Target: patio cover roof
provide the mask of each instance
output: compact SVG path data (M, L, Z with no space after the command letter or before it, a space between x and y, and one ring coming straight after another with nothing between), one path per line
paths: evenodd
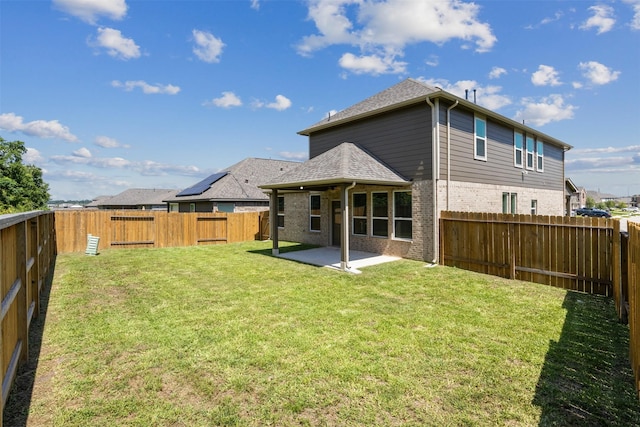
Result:
M281 175L268 183L261 185L260 188L267 189L295 190L304 189L316 189L341 184L350 184L354 182L361 184L384 185L410 185L409 181L367 152L353 143L345 142L332 149L321 154L303 163L292 170Z

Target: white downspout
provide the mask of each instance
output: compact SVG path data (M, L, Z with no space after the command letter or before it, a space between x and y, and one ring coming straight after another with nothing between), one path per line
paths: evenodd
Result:
M345 271L349 269L349 207L348 209L349 203L348 192L356 186L355 180L351 185L345 187L343 197L343 227L342 226L343 233L341 241L342 241L341 260L341 269Z
M437 184L438 170L438 156L439 138L438 125L439 117L438 110L439 104L437 99L435 106L432 101L427 97L426 100L427 104L431 107L432 115L432 177L433 183L432 187L433 195L433 210L432 214L433 222L433 257L432 264L438 264L438 241L437 237L438 217Z
M450 111L454 108L460 103L457 99L454 104L447 108L447 199L446 206L447 210L450 210L449 204L450 196L450 182L451 178L450 167L450 161L451 159L450 154L451 140L450 133L451 129L450 120Z

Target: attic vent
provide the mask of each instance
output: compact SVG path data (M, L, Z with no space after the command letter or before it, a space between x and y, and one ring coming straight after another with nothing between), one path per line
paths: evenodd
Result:
M245 184L248 184L249 182L249 180L247 179L245 179Z

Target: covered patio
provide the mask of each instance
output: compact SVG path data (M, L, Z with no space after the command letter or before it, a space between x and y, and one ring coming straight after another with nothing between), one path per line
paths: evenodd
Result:
M340 224L340 248L334 248L328 247L324 254L328 256L332 250L339 250L339 262L334 262L327 258L322 265L330 265L345 271L349 271L357 267L351 261L357 262L379 256L376 254L362 255L358 252L349 250L350 230L349 191L357 185L368 185L402 187L407 187L411 185L411 181L407 180L369 153L355 144L345 142L303 163L296 168L278 177L276 181L259 186L263 189L270 190L270 218L278 218L278 200L279 192L290 192L339 190L341 217L345 219ZM272 254L279 256L278 238L278 222L272 219L271 224ZM310 264L320 265L321 260ZM327 247L330 242L326 241Z
M346 269L343 269L341 265L341 248L330 246L284 253L277 255L282 258L307 264L335 269L344 270L350 273L359 274L361 273L360 269L371 266L394 261L402 259L398 257L383 255L360 251L349 250L348 259L348 265Z

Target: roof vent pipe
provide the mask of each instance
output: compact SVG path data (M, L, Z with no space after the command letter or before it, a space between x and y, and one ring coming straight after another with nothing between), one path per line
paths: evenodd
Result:
M473 89L474 99L474 105L476 102L476 89Z
M465 89L465 100L468 100L468 94L469 90L467 89Z

